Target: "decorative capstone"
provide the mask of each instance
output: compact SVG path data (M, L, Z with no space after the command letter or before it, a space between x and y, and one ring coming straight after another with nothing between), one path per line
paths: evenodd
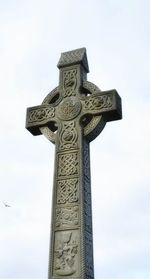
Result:
M72 65L81 64L85 69L87 73L89 72L89 68L86 54L86 49L84 48L79 48L81 49L77 49L72 51L62 53L59 61L57 66L59 67L57 68L60 68Z
M32 107L27 109L26 128L34 135L43 134L47 139L55 144L56 151L53 192L52 209L51 244L50 249L49 268L48 279L94 279L93 248L92 216L91 201L90 159L89 148L89 142L95 139L103 129L108 121L118 120L122 118L121 107L121 99L116 90L102 91L95 85L87 80L86 74L89 71L85 47L84 48L62 53L58 65L60 72L60 80L59 85L48 94L40 106Z

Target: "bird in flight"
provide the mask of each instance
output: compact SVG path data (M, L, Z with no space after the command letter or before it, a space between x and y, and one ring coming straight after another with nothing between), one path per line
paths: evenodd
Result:
M3 203L5 207L12 207L10 205L4 202Z

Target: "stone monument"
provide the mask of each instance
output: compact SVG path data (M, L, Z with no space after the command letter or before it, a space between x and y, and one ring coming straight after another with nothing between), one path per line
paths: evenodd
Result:
M26 128L34 135L38 135L43 134L50 141L55 144L55 163L52 208L51 238L50 245L49 268L48 279L64 279L69 278L94 279L93 256L92 214L91 203L90 155L89 152L89 142L95 139L100 133L108 121L118 120L122 118L121 105L121 99L116 90L102 91L95 85L87 80L87 74L89 70L85 47L71 51L62 53L58 63L59 73L59 85L48 94L40 106L31 107L27 109Z

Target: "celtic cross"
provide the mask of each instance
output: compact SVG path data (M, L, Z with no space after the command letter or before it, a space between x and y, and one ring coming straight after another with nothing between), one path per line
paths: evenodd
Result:
M55 278L60 279L73 278L90 279L94 278L93 261L93 246L92 223L91 196L90 165L89 142L95 139L105 126L106 122L121 119L121 99L116 90L102 91L92 83L87 81L87 74L89 71L85 47L84 48L62 53L58 65L60 71L59 80L59 86L57 87L48 94L40 106L31 107L27 109L26 128L34 135L44 134L48 140L54 143L56 150L53 193L52 208L51 241L48 279Z

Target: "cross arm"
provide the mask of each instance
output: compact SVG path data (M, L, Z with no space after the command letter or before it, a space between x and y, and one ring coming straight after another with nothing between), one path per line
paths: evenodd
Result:
M88 114L95 115L102 115L105 120L105 121L109 121L118 120L122 118L121 99L119 95L115 89L112 90L106 91L105 91L94 94L93 94L90 96L85 96L82 100L81 99L83 111L82 109L82 115Z
M40 135L41 133L41 132L40 128L46 125L49 126L47 125L51 122L55 122L55 108L49 105L39 105L41 106L36 106L28 108L27 107L26 125L26 129L30 131L33 135Z

